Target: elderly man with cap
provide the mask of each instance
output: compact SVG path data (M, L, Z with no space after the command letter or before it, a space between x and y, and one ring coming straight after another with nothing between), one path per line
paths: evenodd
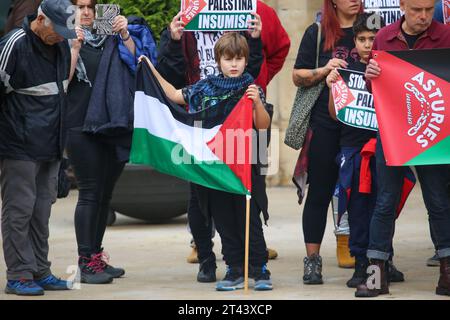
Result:
M69 0L44 0L35 15L25 18L22 28L10 32L0 40L0 176L2 206L2 230L4 257L7 265L7 278L6 293L20 295L43 295L45 290L66 290L70 287L67 282L53 276L48 259L49 218L52 204L56 201L57 185L57 176L64 143L63 119L65 112L66 97L71 59L70 50L66 39L78 37L74 30Z

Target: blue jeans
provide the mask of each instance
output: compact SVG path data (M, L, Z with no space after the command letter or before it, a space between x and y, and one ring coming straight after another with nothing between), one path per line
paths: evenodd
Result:
M384 155L380 138L378 134L376 154L378 194L376 203L370 227L370 234L369 249L366 256L370 259L388 260L394 228L394 222L396 215L396 209L400 199L405 171L408 167L400 167L386 166ZM437 253L440 258L450 257L450 211L449 200L447 192L448 174L448 165L430 165L428 166L417 166L416 169L421 186L424 203L428 211L430 227L434 235L434 244L437 249Z

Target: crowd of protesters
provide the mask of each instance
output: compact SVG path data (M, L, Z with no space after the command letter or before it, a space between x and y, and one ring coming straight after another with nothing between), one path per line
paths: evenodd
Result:
M64 152L69 156L79 190L74 216L81 283L106 284L126 274L124 269L110 265L103 243L110 203L115 185L129 159L133 125L133 96L137 66L145 59L156 75L169 99L181 105L187 104L187 112L200 112L205 106L213 108L222 98L247 87L245 93L253 102L255 130L270 130L274 106L268 102L267 87L276 74L282 69L290 48L290 40L274 10L259 0L248 30L240 32L186 32L178 14L161 34L159 45L153 39L153 32L143 18L118 16L113 21L113 35L98 35L93 30L96 0L59 0L25 1L13 1L5 35L0 41L0 178L2 205L1 223L7 282L5 293L20 295L43 295L46 290L69 290L72 284L53 275L48 257L49 222L52 205L56 201L60 163ZM346 248L354 259L354 273L346 286L356 288L355 297L373 297L389 293L389 282L404 282L404 276L393 264L393 240L397 210L405 176L415 178L410 168L387 166L380 137L377 132L354 128L337 121L330 88L338 78L337 67L364 72L368 89L382 71L371 55L371 50L405 50L450 48L450 27L443 24L442 3L431 0L400 0L403 18L388 26L370 24L373 13L364 13L362 0L324 0L320 18L303 33L292 76L295 87L321 88L312 108L305 145L309 186L303 212L303 230L305 249L303 284L323 284L320 250L326 226L328 208L336 187L353 190L346 198L350 235ZM216 282L216 259L212 241L216 228L221 238L222 251L227 268L226 277L215 286L218 291L233 291L244 287L244 250L245 214L244 197L211 189L191 183L189 204L187 208L193 251L187 261L199 263L197 282ZM450 296L450 205L447 193L448 165L415 166L428 214L432 238L440 268L437 294ZM269 219L265 180L259 164L252 167L253 195L250 208L250 257L249 276L255 280L254 290L272 290L273 286L267 263L278 254L267 247L262 224ZM367 283L367 270L374 267L378 270L380 286L374 287ZM370 191L361 191L361 175L368 173L372 183ZM362 149L372 150L366 172L362 172ZM75 8L76 27L69 27L67 23L71 18L70 8ZM207 50L215 53L208 58L201 54Z

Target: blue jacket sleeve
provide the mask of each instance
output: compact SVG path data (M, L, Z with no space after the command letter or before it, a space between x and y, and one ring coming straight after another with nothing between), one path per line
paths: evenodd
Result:
M157 64L157 49L156 44L149 29L145 26L132 24L133 25L128 25L128 30L135 44L136 50L136 54L134 55L131 53L120 38L119 35L119 43L118 47L121 60L126 64L133 73L135 73L137 68L138 58L142 55L149 57L153 64Z

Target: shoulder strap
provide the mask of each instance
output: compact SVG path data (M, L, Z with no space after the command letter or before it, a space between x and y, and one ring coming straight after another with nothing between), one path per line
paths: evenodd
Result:
M317 39L316 56L316 68L320 67L319 66L319 57L320 53L321 35L322 31L321 30L321 24L320 22L316 22L316 23L318 27Z

